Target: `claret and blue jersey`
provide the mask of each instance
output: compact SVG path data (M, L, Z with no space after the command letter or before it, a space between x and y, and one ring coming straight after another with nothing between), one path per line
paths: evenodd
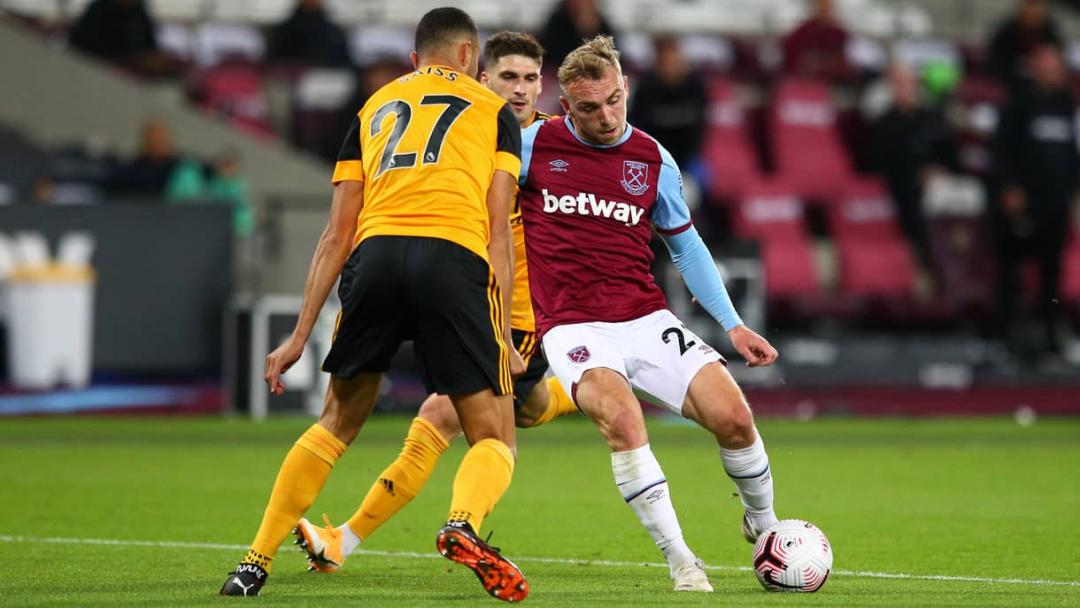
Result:
M680 172L671 155L655 139L629 125L622 137L611 145L597 145L583 141L568 118L562 117L533 125L523 131L520 203L524 221L531 292L539 333L566 323L627 321L667 307L666 302L650 272L653 256L648 244L654 228L664 237L676 265L699 300L727 330L740 323L710 256L692 224L683 193Z

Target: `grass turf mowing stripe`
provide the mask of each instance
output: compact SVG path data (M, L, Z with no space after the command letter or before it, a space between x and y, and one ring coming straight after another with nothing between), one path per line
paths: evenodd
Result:
M29 536L13 535L0 535L0 543L36 543L183 548L243 551L248 549L248 545L176 541L162 541ZM830 575L901 580L916 580L1049 586L1080 587L1080 581L1064 581L1058 580L984 577L957 575L925 575L864 571L834 570ZM585 565L619 567L653 567L668 568L664 563L541 557L528 557L512 556L516 562L570 565ZM437 553L402 552L358 549L351 555L362 555L380 557L433 559L444 559ZM722 571L753 571L749 566L705 565L705 570Z

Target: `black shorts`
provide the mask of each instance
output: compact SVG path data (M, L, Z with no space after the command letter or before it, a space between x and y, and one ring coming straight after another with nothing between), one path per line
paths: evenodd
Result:
M500 395L513 391L509 368L509 352L501 336L503 313L499 290L489 263L462 246L440 238L381 236L366 239L352 252L343 269L338 292L343 307L331 348L322 369L340 378L350 378L359 373L383 373L389 368L389 363L403 341L411 340L422 368L427 391L451 395L472 393L488 388Z
M539 344L535 333L516 329L512 329L512 337L514 345L526 364L526 371L514 379L514 407L516 412L524 405L535 386L544 378L548 368L548 363Z

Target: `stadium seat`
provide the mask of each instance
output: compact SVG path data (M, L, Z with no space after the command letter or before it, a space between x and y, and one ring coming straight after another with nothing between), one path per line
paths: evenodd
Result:
M991 312L995 277L993 244L989 226L985 214L986 199L982 184L974 178L949 176L932 179L928 184L923 199L923 209L926 216L927 237L931 270L936 278L943 298L960 311L985 315Z
M226 60L240 58L253 62L261 61L265 52L265 41L260 31L253 25L211 22L200 25L194 32L193 53L196 64L206 67L213 66Z
M357 84L355 75L351 70L313 69L302 72L297 76L293 92L291 136L293 143L306 150L321 157L334 159L340 144L343 112L354 111L359 108L345 108L353 99Z
M702 146L702 159L708 175L707 189L710 200L730 202L738 199L746 185L761 181L762 177L755 152L747 132L745 113L738 99L734 83L726 79L714 79L708 84L709 104L707 119L707 129Z
M1062 298L1073 305L1080 305L1080 231L1074 228L1063 254L1060 291Z
M900 230L893 205L884 186L876 179L854 179L846 185L844 192L835 203L829 206L827 215L838 253L841 294L862 297L904 298L912 295L915 283L915 266L911 250Z
M794 78L783 79L777 86L773 103L768 112L769 133L776 172L780 179L794 188L796 194L805 200L819 203L834 200L842 193L844 185L851 180L853 173L852 164L838 131L836 112L827 86L819 82Z
M737 203L733 226L738 236L759 241L766 280L766 296L770 299L815 295L821 292L821 285L813 257L811 243L806 224L803 204L788 187L778 183L764 182L748 183Z
M232 60L195 73L191 77L189 87L190 93L200 108L211 114L222 118L232 125L257 135L270 135L274 133L270 120L269 102L265 91L263 75L256 65L241 60Z

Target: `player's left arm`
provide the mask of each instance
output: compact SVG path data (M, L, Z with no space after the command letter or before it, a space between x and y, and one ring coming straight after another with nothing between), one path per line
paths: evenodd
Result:
M661 147L662 162L657 195L652 214L653 225L664 240L674 263L694 297L726 331L734 346L751 367L770 365L777 359L778 353L767 340L743 324L724 284L710 252L693 226L683 192L681 174L671 155Z

